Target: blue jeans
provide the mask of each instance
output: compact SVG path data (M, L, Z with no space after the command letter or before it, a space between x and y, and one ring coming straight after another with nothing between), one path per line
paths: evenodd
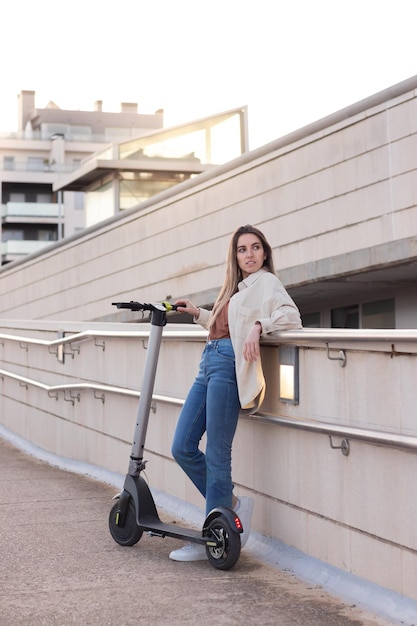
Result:
M210 340L203 351L198 374L189 392L179 417L172 445L172 455L206 500L206 514L219 505L232 508L232 496L233 486L231 474L231 460L232 442L236 429L240 408L236 381L234 352L230 339ZM199 443L205 431L207 434L205 455L199 448Z

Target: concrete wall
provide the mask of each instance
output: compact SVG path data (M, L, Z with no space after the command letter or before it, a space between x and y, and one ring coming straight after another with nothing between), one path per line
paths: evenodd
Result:
M156 300L187 295L196 296L198 304L212 302L223 279L225 255L230 233L241 224L254 223L264 230L275 249L276 265L289 287L315 281L320 273L328 277L349 273L355 263L376 265L390 262L390 244L412 240L412 246L396 246L408 256L416 247L417 201L417 83L414 79L309 127L222 166L215 168L112 219L19 264L3 268L0 272L0 316L19 319L98 320L110 314L108 302L117 298ZM371 252L384 249L383 259ZM408 260L395 257L395 263Z
M297 429L258 417L240 417L233 453L233 475L237 493L255 497L253 528L264 535L279 539L310 555L417 601L417 518L417 452L350 437L350 454L344 457L339 449L332 449L326 432ZM136 397L77 388L50 394L39 385L99 384L139 390L146 351L140 337L148 325L89 324L3 321L0 330L0 424L23 438L51 452L124 474L127 470L138 401ZM294 334L300 337L300 403L296 406L280 403L277 392L279 355L277 346L270 343L262 348L269 389L262 412L291 420L304 419L318 426L346 427L407 438L417 446L417 426L415 420L415 380L416 342L401 343L394 334L390 340L369 342L340 340L332 343L331 356L336 357L340 349L346 349L347 363L343 369L337 361L328 359L324 341L303 341L304 331ZM147 474L153 487L203 507L202 499L171 458L170 448L179 408L175 399L183 400L195 375L205 336L190 336L195 327L180 326L190 339L174 338L179 326L165 327L165 336L174 333L163 342L154 393L174 399L172 403L156 402L156 411L151 413L146 448ZM24 338L54 340L59 329L69 334L89 329L96 337L66 346L65 363L59 363L53 350L44 345L34 345ZM9 377L7 372L32 380L25 385ZM342 437L333 435L333 445L340 445ZM138 335L130 337L122 335L128 330ZM101 336L110 331L120 337ZM14 342L7 335L21 336Z

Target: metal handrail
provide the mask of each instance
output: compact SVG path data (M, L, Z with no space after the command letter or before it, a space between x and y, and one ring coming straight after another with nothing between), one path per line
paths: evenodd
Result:
M0 368L0 378L7 377L17 381L23 385L30 385L45 390L48 394L62 391L89 390L113 393L138 398L140 398L140 391L126 388L94 383L73 383L57 385L48 385L39 381L13 373ZM156 394L153 394L153 400L176 405L182 406L184 400L178 398Z
M326 344L334 342L388 342L392 351L393 344L400 342L417 342L417 329L331 329L315 328L280 332L271 337L265 338L262 342L267 345L277 345L281 343L291 343L299 345L308 345L312 342ZM291 418L261 413L254 414L241 414L244 418L319 433L364 441L377 444L409 449L417 450L417 437L366 429L361 429L292 417ZM149 337L150 327L146 326L142 331L106 331L88 330L52 340L45 340L5 334L0 334L0 340L8 340L28 344L35 344L51 348L67 344L79 343L93 338L134 338L145 339ZM140 391L113 386L90 383L75 383L59 385L48 385L26 377L0 369L0 378L7 377L18 381L23 385L29 385L43 389L49 394L77 390L90 390L103 393L114 393L139 398ZM206 340L207 332L202 329L169 330L169 328L164 331L163 340ZM179 406L183 406L183 399L155 394L152 400Z
M90 339L99 338L134 338L145 339L149 337L150 330L146 329L142 331L103 331L87 330L51 340L46 340L38 338L20 336L0 333L0 342L3 340L8 340L25 344L30 344L48 347L49 348L64 345L83 342ZM203 339L207 338L207 331L201 330L179 331L168 331L164 331L164 340L173 340L180 339L184 340Z
M325 343L340 342L387 342L391 343L406 342L417 342L417 329L350 329L328 328L305 328L300 330L288 330L277 332L272 336L262 337L262 343L266 345L277 345L281 343L291 343L302 345L313 342ZM148 338L150 330L147 324L143 331L121 331L87 330L51 340L47 340L0 333L0 341L7 340L23 343L52 347L80 342L96 338ZM163 335L163 340L206 340L208 331L197 329L180 331L167 328Z
M264 423L275 424L292 428L344 438L360 440L370 443L408 449L417 451L417 437L409 435L403 435L381 431L344 426L318 421L307 420L302 418L291 417L291 418L266 414L262 412L247 416L250 419Z
M417 451L417 437L367 429L356 428L345 426L341 426L324 422L307 420L302 418L291 417L291 418L258 412L252 414L242 413L241 417L251 420L324 434L330 436L337 436L348 439L354 439L377 444ZM18 381L24 385L31 385L44 390L49 394L68 391L85 390L90 390L94 392L113 393L131 397L140 398L140 391L120 387L90 383L74 383L59 385L48 385L26 377L0 369L0 378L7 377ZM184 399L158 394L152 396L153 401L178 406L184 405Z
M417 329L352 329L330 328L304 328L300 330L288 330L275 333L270 337L263 337L262 342L267 344L288 343L294 343L298 345L302 345L309 342L314 342L327 343L344 341L345 342L387 342L391 343L404 342L417 342Z

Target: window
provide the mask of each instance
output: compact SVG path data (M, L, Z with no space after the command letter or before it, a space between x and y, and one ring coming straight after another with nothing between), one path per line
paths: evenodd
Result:
M27 169L31 171L42 171L44 168L44 159L41 157L28 156L27 161Z
M36 196L36 203L51 203L52 201L52 194L48 193L37 193Z
M321 324L320 323L320 314L321 313L317 312L315 313L303 314L302 317L302 323L303 327L310 328L320 328Z
M24 230L10 229L8 230L3 230L2 233L2 241L17 240L24 240Z
M129 128L109 127L104 129L105 135L105 141L111 142L115 142L123 140L129 140L132 136L132 130ZM138 131L135 132L139 134Z
M65 135L68 131L68 124L50 123L42 123L41 128L42 138L50 139L54 135L61 135L65 138Z
M10 192L9 198L9 202L25 202L26 198L25 195L25 193L21 192Z
M395 328L395 299L387 299L383 300L366 303L362 304L362 328L378 328L382 329Z
M70 136L72 140L90 141L92 137L92 130L90 126L84 125L70 125Z
M4 170L13 170L15 169L15 165L14 156L4 156L3 162L4 164Z
M57 239L57 234L55 231L47 230L39 230L38 233L38 240L41 241L56 241Z
M79 210L83 210L84 208L84 192L74 192L74 209Z
M349 305L351 306L342 307L331 310L331 328L359 328L359 305Z
M395 328L395 299L388 299L364 303L360 305L353 305L332 309L331 314L331 326L335 328L376 328Z

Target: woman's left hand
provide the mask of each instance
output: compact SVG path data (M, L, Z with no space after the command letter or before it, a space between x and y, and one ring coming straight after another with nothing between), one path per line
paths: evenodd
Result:
M249 333L245 341L243 349L243 356L246 361L251 362L256 361L260 355L260 336L262 331L262 327L258 324L254 324Z

